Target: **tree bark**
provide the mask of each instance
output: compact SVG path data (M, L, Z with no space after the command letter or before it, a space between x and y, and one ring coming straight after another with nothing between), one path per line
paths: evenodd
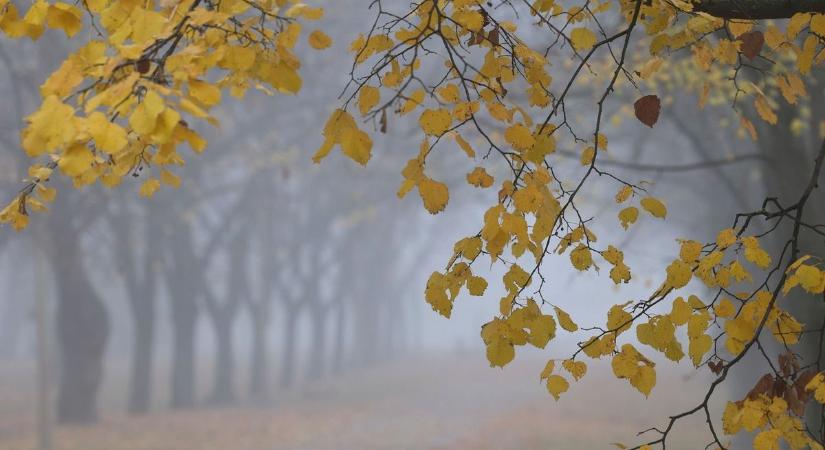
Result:
M254 399L264 399L268 396L267 382L268 360L267 332L269 321L266 307L257 307L252 309L253 314L252 319L252 346L251 357L249 394Z
M103 358L109 334L109 321L104 305L88 279L81 259L76 236L68 236L56 230L55 240L56 252L52 259L58 262L55 272L57 284L58 301L57 310L57 331L60 353L60 374L58 390L57 419L59 423L87 424L97 421L97 397L103 374Z
M148 411L151 400L151 380L153 361L154 327L156 315L154 297L150 296L138 298L129 298L132 311L134 334L134 341L130 385L130 393L128 407L129 412L133 414L143 414Z
M299 310L297 307L287 307L284 316L285 321L283 331L284 329L284 348L282 356L281 367L280 386L283 388L291 388L294 382L295 364L295 359L297 323Z
M333 374L337 375L342 373L344 368L344 354L346 350L346 303L339 303L335 309L335 333L332 360L332 366L331 370ZM343 295L340 301L344 302Z
M197 314L195 299L191 296L172 298L172 309L174 332L174 337L172 360L171 405L172 409L184 409L193 407L195 403L195 329Z
M323 374L326 345L326 320L327 314L323 304L315 304L312 310L312 327L313 331L312 338L312 345L307 373L308 380L313 381L319 380Z
M233 383L234 353L232 334L232 326L234 322L234 312L223 311L212 316L216 340L216 356L214 372L215 376L211 400L213 404L222 405L230 404L235 401L235 395Z
M789 18L797 13L825 13L825 2L821 0L702 0L694 3L694 11L703 12L719 18L751 20Z

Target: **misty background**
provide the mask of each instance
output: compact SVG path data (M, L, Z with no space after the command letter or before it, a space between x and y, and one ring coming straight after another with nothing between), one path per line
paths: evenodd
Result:
M352 64L348 44L369 27L373 16L363 0L325 2L324 31L336 41L332 48L319 53L300 42L304 87L299 95L270 97L250 91L243 101L226 97L216 114L221 126L198 129L210 141L207 150L176 172L184 180L180 189L162 188L151 200L137 196L141 174L112 191L96 186L75 191L62 180L56 202L47 214L37 214L26 232L0 231L0 450L34 449L43 444L37 413L45 407L51 419L46 444L59 449L555 449L606 448L610 442L632 443L637 432L663 423L667 416L693 406L712 373L658 360L659 381L649 400L612 375L608 360L589 363L589 374L556 403L537 379L547 359L565 357L585 335L561 333L544 351L519 351L516 360L504 370L489 368L478 331L498 310L499 291L494 277L484 298L459 297L449 321L437 315L422 299L428 274L443 267L458 239L475 233L497 192L473 189L463 179L472 167L459 151L437 158L432 175L450 185L450 203L444 213L431 217L414 194L397 199L403 163L417 152L420 138L415 119L390 117L387 134L379 133L377 124L366 124L375 141L373 158L365 169L335 152L318 166L309 159L320 144L323 121L339 103ZM798 156L816 148L816 126L799 136L780 126L758 143L740 139L727 104L698 109L695 95L676 93L665 99L662 120L651 130L629 119L612 128L604 166L625 179L650 181L650 192L669 204L667 222L645 219L625 232L618 226L613 185L600 179L583 196L588 215L598 218L593 229L603 241L620 244L635 278L618 288L603 274L574 271L565 256L550 259L545 297L565 308L581 326L602 324L609 306L644 296L661 281L662 269L679 249L675 238L712 239L717 231L730 225L735 212L758 208L766 194L792 196L798 192L796 174L808 172ZM38 43L0 39L0 193L8 200L18 189L28 163L18 143L22 120L39 105L38 87L72 48L62 35L48 32ZM696 421L678 425L675 448L696 448L705 425ZM567 149L556 156L559 167L579 167L577 149ZM636 93L625 91L613 99L611 115L618 111ZM750 388L749 373L741 373L731 396ZM480 161L493 176L507 173L491 161ZM780 123L790 122L797 110L780 111ZM583 90L577 98L587 103L595 93ZM96 352L103 354L100 371L93 370ZM38 403L38 392L46 387L46 404ZM823 92L811 90L814 106Z

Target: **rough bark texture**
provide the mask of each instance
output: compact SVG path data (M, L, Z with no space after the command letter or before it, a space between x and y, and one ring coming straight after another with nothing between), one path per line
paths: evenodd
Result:
M772 19L789 18L795 14L808 12L817 13L825 13L825 1L821 0L702 0L694 3L694 10L707 13L714 16L727 19Z

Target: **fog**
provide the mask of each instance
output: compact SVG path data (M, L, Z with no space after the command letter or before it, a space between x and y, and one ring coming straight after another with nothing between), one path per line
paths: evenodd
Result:
M352 59L348 44L369 26L372 16L366 1L327 1L324 28L336 44L322 53L299 48L304 89L296 96L249 94L242 101L228 97L215 113L221 125L198 127L210 145L202 155L188 155L180 189L162 188L151 200L139 197L140 172L113 191L97 186L74 190L62 179L58 198L48 213L35 215L26 231L0 229L0 449L354 449L562 449L607 448L611 442L631 442L639 431L664 424L667 416L693 406L713 373L694 370L688 359L679 364L658 360L659 382L649 400L612 375L608 359L591 365L590 374L556 403L538 379L547 358L565 358L587 334L561 334L544 350L520 350L515 362L503 369L489 367L479 329L498 312L501 287L493 282L484 297L459 296L449 320L437 315L423 299L429 273L443 268L457 240L476 233L497 192L476 190L463 181L466 171L450 171L465 155L443 155L433 165L434 175L450 184L450 205L437 217L427 213L416 194L397 199L403 163L418 151L417 121L391 117L385 135L366 123L375 141L372 160L363 168L335 152L320 165L310 159L321 143L323 120L341 103ZM581 324L602 324L609 306L649 295L682 237L706 240L730 224L734 211L757 209L767 192L797 192L776 180L789 170L780 148L743 139L719 124L733 117L724 105L698 110L694 95L675 93L665 100L669 114L653 130L623 121L612 134L606 163L615 174L650 182L649 191L672 206L666 223L646 219L627 232L617 226L613 184L600 179L582 196L586 216L605 217L593 227L601 240L620 243L635 274L631 282L616 288L604 273L573 271L565 255L548 260L544 296L561 305ZM18 142L22 119L39 105L39 85L72 47L59 33L48 33L40 43L0 40L0 158L0 192L7 200L18 190L27 162ZM680 424L674 436L674 448L697 448L696 433L706 433L701 419ZM579 166L578 154L559 152L559 168ZM730 395L741 395L753 382L745 370ZM104 354L100 380L91 369L97 351ZM712 407L720 409L729 394L723 391ZM497 267L479 267L495 280ZM491 167L490 173L505 175L507 167ZM80 379L66 381L73 369Z

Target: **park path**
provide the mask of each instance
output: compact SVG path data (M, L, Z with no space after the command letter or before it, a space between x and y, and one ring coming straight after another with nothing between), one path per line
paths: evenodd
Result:
M280 397L275 407L231 408L182 412L161 412L138 418L106 414L98 426L57 429L54 450L462 450L467 449L490 450L567 450L615 448L609 444L618 440L629 444L637 431L660 423L666 413L679 411L695 401L702 380L690 380L661 366L658 386L649 402L628 385L597 368L557 403L547 394L537 380L543 361L526 358L503 370L488 368L482 355L471 354L434 358L412 358L389 365L361 371ZM32 406L21 405L16 415L0 413L0 450L29 450L35 448L31 422L21 418L20 411L28 412ZM669 448L687 449L704 448L702 423L696 420L682 427ZM9 378L1 378L0 392L8 390Z

